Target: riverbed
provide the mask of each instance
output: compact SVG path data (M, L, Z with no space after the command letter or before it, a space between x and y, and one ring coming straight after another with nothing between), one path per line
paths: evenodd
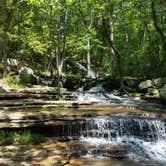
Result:
M91 165L98 166L136 166L147 165L162 166L166 165L166 111L165 106L160 103L148 102L137 98L123 97L110 95L109 97L101 94L96 96L98 97L84 95L76 101L69 102L61 101L56 102L56 106L37 108L24 108L16 109L14 108L1 111L0 115L1 121L1 130L13 130L19 132L26 129L41 134L46 138L41 141L33 143L23 144L6 144L0 146L0 164L9 165L53 165L60 166L64 165L71 166L87 166ZM26 101L25 100L17 101L17 103ZM90 103L87 104L88 101L92 101Z

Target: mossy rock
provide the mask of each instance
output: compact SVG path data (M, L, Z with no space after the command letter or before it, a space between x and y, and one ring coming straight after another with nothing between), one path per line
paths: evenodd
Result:
M133 96L136 97L141 97L142 95L142 93L134 93Z
M79 75L67 75L64 80L64 87L70 90L75 90L82 86L83 82L82 77Z
M148 88L148 94L151 95L159 96L160 94L159 95L159 90L156 88Z

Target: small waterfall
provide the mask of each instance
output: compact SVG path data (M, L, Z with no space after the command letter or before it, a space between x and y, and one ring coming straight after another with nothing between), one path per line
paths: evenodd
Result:
M156 163L161 162L165 164L166 162L166 121L165 117L160 117L159 115L151 114L119 114L114 114L102 116L83 116L80 120L67 121L62 125L53 128L56 138L61 139L65 139L77 140L81 142L81 144L88 144L89 145L87 156L91 156L94 155L99 157L103 156L105 152L101 152L103 148L113 146L122 146L127 147L127 153L130 155L128 156L131 160L135 160L141 162L151 162Z
M109 142L110 141L118 141L119 137L128 136L132 136L143 139L149 141L156 141L166 139L166 132L165 125L166 125L165 121L153 119L139 118L128 117L108 116L104 116L100 117L94 118L89 118L87 119L85 125L86 123L85 131L82 131L82 138L84 137L85 139L90 137L91 138L102 138Z
M73 96L76 96L77 100L80 101L85 101L92 102L100 104L104 104L114 106L123 107L131 109L139 109L149 111L159 111L165 112L166 108L166 106L159 103L156 103L148 102L144 100L140 99L140 97L130 97L126 95L120 95L118 91L108 92L105 91L102 84L98 84L87 91L83 91L83 87L78 90L79 91L73 92Z
M117 92L116 94L112 93L108 93L104 90L103 85L104 84L100 83L98 84L87 91L83 91L83 87L78 89L78 91L73 93L74 96L77 96L77 100L80 101L88 101L100 103L110 103L111 101L111 104L116 103L127 103L131 100L129 98L121 97L117 95Z
M137 160L150 160L152 159L156 161L161 161L166 162L166 121L164 120L160 120L153 118L147 118L139 117L141 118L130 117L108 116L101 116L103 117L90 118L86 120L86 125L85 130L82 131L81 135L80 140L84 142L87 142L96 146L96 147L100 147L106 145L123 145L131 147L130 148L129 154L130 153L134 155L128 156L132 159Z

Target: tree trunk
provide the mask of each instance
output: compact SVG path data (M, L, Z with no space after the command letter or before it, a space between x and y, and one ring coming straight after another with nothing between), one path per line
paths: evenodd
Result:
M117 70L118 74L118 78L119 78L121 83L121 87L124 85L122 84L123 78L123 73L122 64L121 55L120 53L113 42L106 26L106 20L103 18L102 22L103 30L105 34L107 40L111 48L114 53L115 57Z
M93 20L92 12L92 8L90 7L89 9L90 13L89 11L90 15L90 20L88 28L86 29L88 29L87 33L88 31L87 38L87 76L88 78L91 77L91 52L90 54L91 47L91 43L90 38L91 40L90 34L91 36L91 31Z
M87 76L88 78L92 75L90 73L91 71L91 61L90 48L90 37L88 37L87 40Z
M63 39L62 44L62 48L61 50L59 46L59 48L58 51L59 49L57 56L57 69L60 77L62 76L62 72L63 66L64 58L66 47L67 30L68 13L68 9L66 9L64 22L63 27ZM58 31L59 38L58 36L59 43L60 41L60 35ZM59 24L60 26L60 21Z
M166 39L163 32L162 31L159 25L158 25L156 13L155 6L155 1L151 0L151 5L152 17L154 24L155 27L157 32L158 32L161 38L162 43L163 47L164 55L165 56L164 59L166 59Z
M6 0L3 1L3 0L2 1L2 6L3 16L4 14L3 18L4 16L3 23L3 31L2 36L3 40L2 49L2 55L3 71L3 75L4 77L7 73L7 52L8 40L7 33L9 28L10 18L10 14L7 9L7 5Z
M64 22L63 25L63 32L62 34L60 33L61 23L61 18L59 14L57 14L57 45L56 60L57 75L58 81L58 95L60 99L61 96L61 91L60 93L61 84L62 70L63 68L64 56L66 48L66 43L67 33L67 29L68 13L68 9L66 9ZM60 43L62 43L62 47L61 49ZM63 33L63 36L60 35L62 35ZM61 40L62 37L62 42Z
M9 30L10 25L12 18L13 11L9 9L8 9L7 5L7 1L6 0L2 0L0 1L1 5L0 8L3 14L3 19L4 17L3 21L2 30L3 30L2 34L3 42L2 51L2 55L3 71L3 76L6 76L7 72L7 61L8 55L7 51L8 45L8 36L7 34ZM18 0L13 0L11 5L13 6L16 5L17 1Z

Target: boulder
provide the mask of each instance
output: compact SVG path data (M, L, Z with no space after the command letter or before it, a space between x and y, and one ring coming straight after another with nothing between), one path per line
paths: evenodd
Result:
M76 158L79 157L86 155L88 152L88 151L84 145L82 144L78 144L80 143L76 144L73 144L71 148L72 152L71 156Z
M23 66L25 67L21 67L20 71L19 69L19 74L21 75L25 75L25 74L29 75L33 75L34 73L34 71L29 67Z
M20 65L20 63L17 59L7 58L7 71L10 72L12 71L17 72Z
M123 80L124 87L125 86L133 88L138 88L139 85L142 80L142 78L128 77L124 77Z
M64 87L70 90L75 90L79 88L83 85L83 80L81 76L77 75L76 76L74 75L66 75L64 81Z
M63 84L61 80L58 84L58 78L54 76L41 75L39 79L40 84L45 86L54 87L58 87L58 86L62 88L63 86Z
M22 83L29 84L37 84L38 81L36 76L34 75L34 71L29 67L24 67L26 66L22 67L21 68L19 71L19 76Z
M148 94L154 96L159 96L159 90L156 88L148 88Z
M165 85L163 84L166 84L166 77L162 77L164 78L157 78L152 80L154 85L155 86L159 88L161 88Z
M163 101L166 101L166 84L162 87L164 88L161 88L159 92L160 92L160 96Z
M153 84L152 80L145 80L147 81L142 81L139 85L139 89L141 90L145 90L153 86Z

